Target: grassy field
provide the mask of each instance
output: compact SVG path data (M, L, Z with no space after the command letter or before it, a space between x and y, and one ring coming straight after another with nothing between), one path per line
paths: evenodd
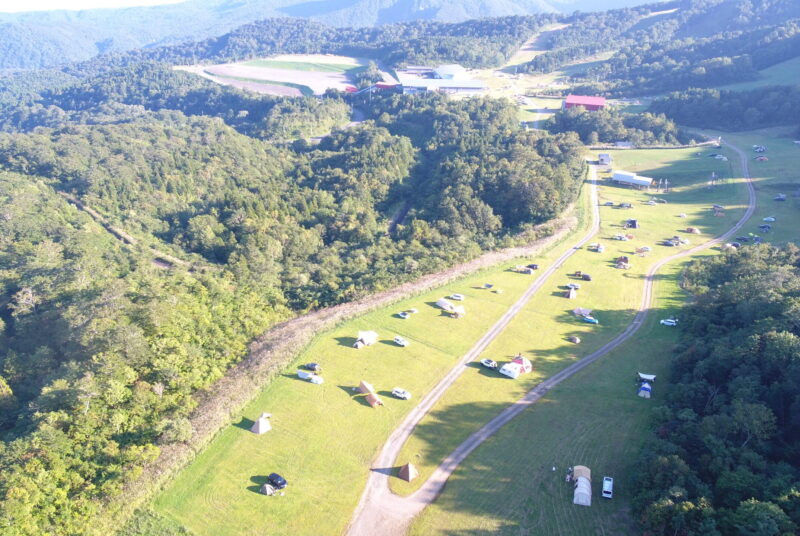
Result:
M287 61L264 59L257 59L244 62L241 64L247 66L304 71L317 72L323 72L344 73L358 69L363 67L358 65L331 63L311 62Z
M631 494L630 476L635 473L636 456L643 437L647 434L651 410L659 405L665 391L664 376L678 331L658 325L659 315L651 315L636 338L550 391L542 401L524 412L474 452L451 476L442 495L416 519L410 531L411 535L494 534L523 534L556 536L637 534L628 511ZM572 486L564 481L566 467L584 464L592 470L593 505L589 508L572 505ZM676 310L684 298L675 281L681 266L677 264L664 271L656 287L656 306L661 314ZM636 371L657 374L653 400L636 398ZM599 488L603 475L615 478L614 499L599 499Z
M250 82L254 83L290 87L299 90L303 96L313 96L314 94L313 90L309 87L304 85L289 82L252 78L223 75L208 72L209 75L219 79L236 80L244 82Z
M766 86L779 85L795 85L800 84L800 55L798 57L782 62L760 71L760 78L756 80L720 86L720 89L738 90L740 91L753 89Z
M732 177L731 163L717 160L697 155L698 149L616 151L612 153L619 168L635 171L656 178L668 178L672 187L670 193L656 194L669 202L652 206L643 205L651 197L647 193L605 184L600 191L601 201L630 202L636 207L630 210L601 206L601 228L598 241L607 246L604 254L583 249L565 262L548 291L542 291L489 347L484 355L501 363L521 352L532 360L534 372L514 381L474 364L474 370L461 377L420 424L399 455L396 466L411 461L419 468L422 477L410 483L394 478L390 484L396 493L407 494L418 488L441 460L477 428L541 381L599 347L621 331L631 320L640 301L644 274L649 266L658 259L675 253L675 248L656 245L662 240L677 234L687 237L695 244L705 241L727 229L742 215L746 202L746 191L741 181L726 180L709 190L705 184L712 171L723 177ZM584 282L576 300L563 298L566 283L576 280L570 277L577 269L593 275L593 282ZM642 228L628 231L636 236L634 240L623 242L610 239L622 231L621 222L628 218L637 218ZM601 324L595 326L578 321L570 312L576 306L592 308ZM616 269L612 260L619 255L631 256L632 269L626 271ZM713 217L710 207L715 202L730 208L723 217ZM647 258L633 255L634 248L646 245L653 248ZM689 235L680 231L688 226L699 227L703 235ZM577 346L566 340L571 335L578 335L583 341ZM520 437L516 446L521 451L526 450L525 437Z
M793 129L781 128L773 128L735 133L708 132L713 135L719 135L748 153L749 159L749 168L755 185L757 196L757 209L749 223L742 230L742 235L755 234L775 243L798 242L797 222L800 211L800 197L793 196L800 193L800 144L793 143L795 138L790 135ZM766 145L768 161L760 162L753 159L757 154L751 150L753 144ZM758 228L764 217L775 216L776 222L770 224L774 228L768 233L762 233ZM773 199L780 193L787 195L787 201L780 202ZM730 160L738 168L738 158Z
M406 388L417 398L430 389L520 295L533 279L508 269L522 261L515 261L481 272L449 285L342 324L331 332L321 334L284 374L273 382L244 410L240 421L225 429L155 500L154 509L200 536L262 534L266 526L272 534L339 534L345 527L362 491L370 463L378 449L415 402L395 399L389 393L396 386ZM433 305L436 299L454 292L465 294L466 317L458 320L447 317ZM285 496L268 498L256 493L268 473L279 472L291 483ZM294 377L295 368L310 360L323 365L325 384L318 387ZM352 389L363 379L374 384L386 406L373 410ZM351 348L357 331L371 328L381 334L377 345L359 351ZM263 436L254 436L247 429L262 411L272 412L274 430ZM535 259L542 265L557 257L567 244L561 244ZM420 311L407 320L399 319L395 313L414 307ZM399 334L411 342L408 348L400 348L390 341ZM491 281L502 293L482 290L484 282Z

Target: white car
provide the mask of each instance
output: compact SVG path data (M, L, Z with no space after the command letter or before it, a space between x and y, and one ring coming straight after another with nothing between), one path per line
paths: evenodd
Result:
M662 319L660 322L661 325L668 326L677 326L678 322L678 320L673 318L668 318L670 319Z
M611 499L613 496L613 478L606 476L603 478L602 489L602 497Z
M398 315L397 316L402 319L406 319L410 318L410 313L405 311L398 313Z
M456 293L451 295L450 294L450 299L452 299L458 301L462 301L465 299L464 295Z
M648 200L650 201L645 202L645 205L654 206L656 205L656 202L652 200Z
M480 361L481 365L482 365L487 368L492 369L497 369L498 365L496 361L486 358Z
M769 217L767 217L763 218L763 221L766 222L775 222L776 220L776 218L771 216Z
M397 387L395 387L392 391L392 395L400 399L406 400L410 400L412 396L411 393L404 389Z
M639 248L642 252L650 252L651 250L652 249L648 246L641 246L643 247Z
M567 286L567 288L573 289L577 289L576 290L581 288L581 285L577 283L568 283Z
M405 347L409 345L408 341L402 337L398 336L394 337L394 341L398 346Z

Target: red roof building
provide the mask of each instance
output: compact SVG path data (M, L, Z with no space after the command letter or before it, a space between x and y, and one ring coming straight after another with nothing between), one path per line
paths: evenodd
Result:
M604 97L592 96L568 95L564 103L564 107L566 109L578 106L583 106L586 110L593 111L600 110L606 106L606 100Z

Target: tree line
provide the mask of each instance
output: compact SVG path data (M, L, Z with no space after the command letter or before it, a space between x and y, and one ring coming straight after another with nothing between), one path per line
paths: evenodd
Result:
M746 535L785 536L796 534L800 525L800 345L796 306L800 285L800 250L792 244L782 248L761 245L691 263L686 272L684 285L696 298L681 314L682 336L670 368L670 386L665 405L658 410L652 436L637 462L634 510L645 534L664 535L742 536Z
M545 126L550 132L557 133L576 132L585 144L612 143L619 141L627 141L638 147L652 145L673 145L686 144L691 141L691 136L677 127L674 121L661 114L644 113L640 114L626 113L610 108L594 111L587 111L582 106L557 111Z

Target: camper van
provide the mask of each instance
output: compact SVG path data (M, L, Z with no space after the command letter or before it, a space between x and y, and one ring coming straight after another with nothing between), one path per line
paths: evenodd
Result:
M613 478L606 476L603 478L602 491L602 497L611 499L613 495Z

